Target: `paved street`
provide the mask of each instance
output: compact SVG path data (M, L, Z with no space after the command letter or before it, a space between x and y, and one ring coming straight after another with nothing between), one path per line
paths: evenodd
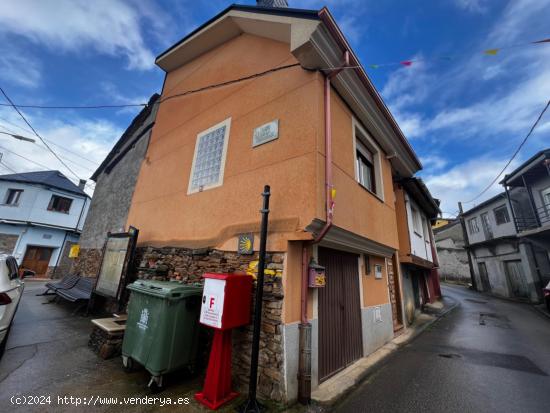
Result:
M458 307L409 344L389 358L386 364L349 395L335 410L341 412L546 412L550 410L550 320L537 312L530 306L488 297L457 286L443 286L443 293L459 301Z

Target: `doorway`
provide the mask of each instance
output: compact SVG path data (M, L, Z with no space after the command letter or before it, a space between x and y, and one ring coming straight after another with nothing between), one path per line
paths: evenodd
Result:
M488 276L488 274L485 262L479 262L478 265L479 272L481 283L483 293L484 292L490 292L491 288Z
M22 263L20 267L34 271L37 277L46 277L49 264L51 256L53 252L53 248L33 246L27 246L26 252Z
M521 260L513 260L509 261L504 261L505 269L511 287L512 293L515 297L520 298L528 298L528 290L527 285L521 266Z
M319 382L324 381L356 360L362 357L362 333L358 255L327 248L319 247L318 255L320 264L326 268L326 286L319 289L318 301L319 323Z

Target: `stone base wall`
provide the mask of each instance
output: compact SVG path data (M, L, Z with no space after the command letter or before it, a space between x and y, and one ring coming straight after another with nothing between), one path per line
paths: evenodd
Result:
M254 263L258 258L258 254L250 255L240 255L234 252L207 249L195 250L179 248L164 248L142 247L136 251L136 263L138 267L137 278L165 280L175 279L190 283L202 281L202 275L206 272L222 272L231 273L235 272L254 273ZM264 281L263 312L262 319L258 375L258 393L260 397L283 402L286 398L284 393L282 327L281 317L283 300L282 279L282 272L284 261L284 253L268 253L266 259L266 273ZM233 330L233 385L236 390L244 392L248 389L252 336L252 325ZM254 290L252 300L254 303Z
M14 253L14 251L19 235L12 234L0 233L0 253L2 254L6 254L10 255Z
M102 260L102 250L98 249L80 249L79 256L75 258L70 269L70 273L75 274L79 274L86 277L97 277Z

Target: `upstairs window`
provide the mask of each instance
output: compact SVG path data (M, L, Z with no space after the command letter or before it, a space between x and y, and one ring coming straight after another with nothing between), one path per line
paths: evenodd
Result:
M378 146L363 127L354 119L352 124L353 128L353 133L355 169L355 176L358 183L363 187L383 201L384 199L381 165L381 151Z
M359 183L366 188L372 192L376 193L376 189L375 176L373 156L372 152L367 149L360 141L356 141L356 155L357 178Z
M188 190L188 194L197 192L223 185L223 180L224 170L231 119L230 118L198 134L196 144L189 185Z
M50 201L47 209L50 211L59 212L68 214L73 200L72 199L56 195L53 195Z
M18 206L23 190L19 189L8 189L5 199L4 204L7 205L14 206Z
M495 221L497 225L501 225L510 222L510 219L508 211L508 210L505 204L494 209Z
M479 228L476 216L468 221L468 225L470 233L477 233L479 232Z

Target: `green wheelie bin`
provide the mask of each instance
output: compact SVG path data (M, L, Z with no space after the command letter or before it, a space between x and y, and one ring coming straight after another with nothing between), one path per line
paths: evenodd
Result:
M152 375L149 386L154 392L163 387L163 375L176 370L187 368L192 371L197 360L197 349L198 345L200 302L202 295L202 286L169 281L138 280L127 287L131 292L128 308L128 315L122 349L123 365L127 371L131 371L136 362L144 366Z

